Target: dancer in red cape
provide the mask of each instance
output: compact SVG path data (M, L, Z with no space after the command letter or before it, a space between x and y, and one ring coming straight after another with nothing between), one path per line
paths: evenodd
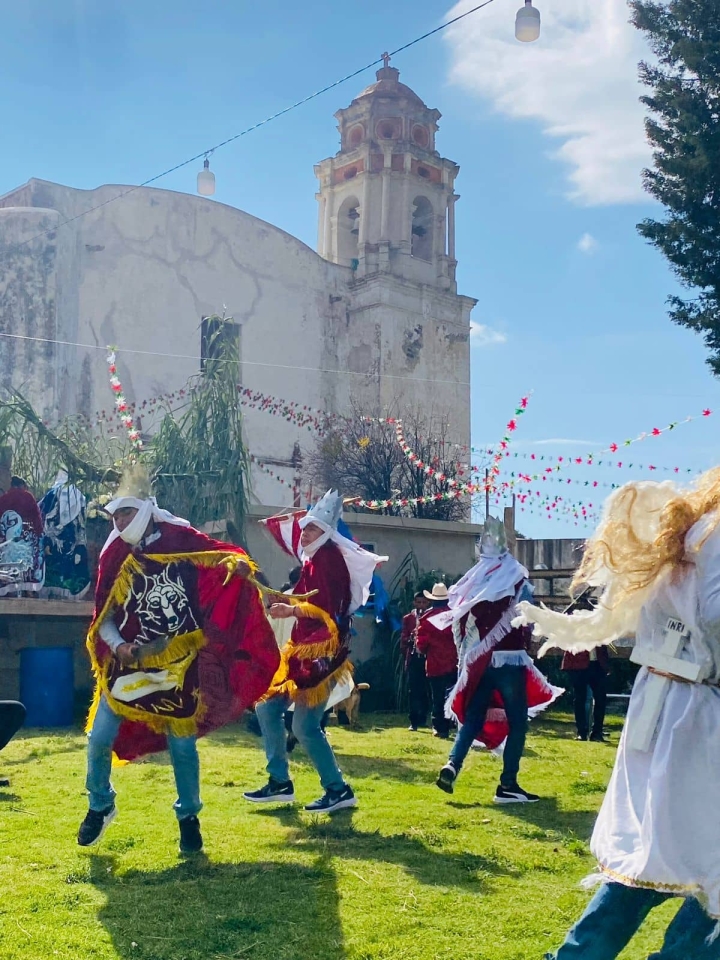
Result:
M294 715L292 729L318 773L325 794L305 807L307 811L329 813L356 805L355 795L343 776L323 729L323 716L328 706L345 698L352 691L352 667L348 659L351 615L368 601L373 573L377 564L387 560L364 549L337 531L342 512L342 501L337 491L329 491L311 510L265 520L268 531L284 551L302 561L302 571L288 603L274 603L269 610L270 617L295 620L290 637L281 652L281 662L267 695L256 709L267 760L268 783L258 789L246 792L243 796L251 803L294 803L294 786L290 776L284 722L286 711L292 707Z
M524 749L528 719L547 707L565 691L553 687L534 665L527 651L531 633L526 627L514 628L511 624L518 601L532 595L528 583L528 571L507 551L503 523L489 516L485 523L479 561L449 592L449 612L437 615L444 623L452 623L460 660L459 677L447 700L446 713L461 724L447 763L440 772L436 785L452 794L454 782L474 741L478 740L493 751L503 746L503 768L494 799L496 803L536 802L539 797L522 789L517 782L520 760Z
M87 642L96 680L95 696L89 719L88 774L89 811L79 830L78 843L85 847L97 842L115 814L115 793L110 782L112 754L125 761L169 749L179 796L174 808L180 824L182 852L196 852L203 847L197 815L201 809L196 739L234 720L265 693L279 664L279 652L256 585L248 578L255 566L241 548L213 540L194 529L186 522L159 508L146 487L120 493L107 507L115 524L101 555L96 591L96 607Z

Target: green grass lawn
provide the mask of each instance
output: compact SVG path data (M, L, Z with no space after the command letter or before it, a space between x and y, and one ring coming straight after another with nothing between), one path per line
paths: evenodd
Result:
M258 738L235 726L201 742L205 855L185 862L178 856L172 772L165 756L114 772L120 814L98 847L81 851L74 838L84 811L84 737L78 732L55 734L30 730L20 734L0 756L0 773L12 777L11 789L0 792L0 938L3 960L40 960L51 957L150 960L390 960L541 960L545 951L557 945L588 899L577 883L594 868L586 844L615 758L613 746L574 742L571 719L562 713L532 723L520 783L545 797L539 804L498 807L491 803L500 762L473 752L451 797L433 785L448 748L425 732L409 733L401 716L363 715L360 730L329 729L344 772L359 798L359 808L327 818L308 815L300 808L249 807L241 792L264 782L264 760ZM667 903L651 917L622 960L641 960L656 946L676 906ZM294 763L296 792L305 803L320 794L316 776L298 748ZM620 721L610 718L612 741L617 742Z

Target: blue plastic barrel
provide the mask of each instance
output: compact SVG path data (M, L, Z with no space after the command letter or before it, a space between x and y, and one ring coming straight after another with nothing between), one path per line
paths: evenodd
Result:
M25 723L29 727L59 727L72 725L74 710L74 680L73 649L69 647L38 647L22 649L20 653L20 699L26 708L27 713Z

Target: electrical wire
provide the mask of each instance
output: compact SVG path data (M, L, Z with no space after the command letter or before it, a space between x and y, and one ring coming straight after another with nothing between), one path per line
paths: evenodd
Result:
M346 369L317 368L296 365L244 360L216 360L212 362L234 363L239 365L327 374L335 374L345 376L352 375L369 378L408 381L422 383L430 383L470 387L470 381L427 378L367 372L363 373ZM0 337L16 340L76 347L107 351L108 348L95 344L69 341L0 332ZM200 363L202 358L198 356L156 352L132 348L112 347L120 353L171 359L190 360Z
M22 247L80 219L85 216L152 184L194 162L200 160L315 99L356 77L385 61L385 57L394 57L491 4L495 0L484 0L484 2L428 31L422 35L331 83L213 146L118 194L25 240L14 247Z

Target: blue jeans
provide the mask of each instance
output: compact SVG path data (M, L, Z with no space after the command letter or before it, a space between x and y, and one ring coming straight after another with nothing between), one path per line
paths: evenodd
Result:
M580 919L569 932L565 941L556 954L545 954L546 960L614 960L629 942L651 910L673 895L646 889L629 887L618 883L604 883L598 889ZM709 917L695 898L687 898L666 930L664 941L660 951L651 955L647 960L717 960L720 956L720 939L709 945L706 941L714 929L716 921Z
M112 750L122 719L119 715L113 712L103 695L100 700L88 741L88 757L86 787L89 795L89 806L91 810L102 811L113 805L116 794L110 781L112 758ZM180 737L168 735L168 744L178 796L174 806L175 813L179 819L198 814L202 808L199 785L199 760L197 750L196 737Z
M501 786L510 787L515 785L524 748L528 722L525 666L506 665L487 668L466 710L465 721L460 727L448 760L458 773L473 743L484 725L492 693L497 690L502 698L509 727L509 731L503 754L503 769L500 779Z
M292 731L306 752L319 775L322 787L326 790L341 791L346 784L321 725L326 706L323 702L313 708L296 703L292 724ZM270 777L277 781L286 782L290 780L288 757L286 747L286 732L283 718L290 702L289 697L278 695L256 705L256 715L261 729L266 756L268 761L266 769Z

